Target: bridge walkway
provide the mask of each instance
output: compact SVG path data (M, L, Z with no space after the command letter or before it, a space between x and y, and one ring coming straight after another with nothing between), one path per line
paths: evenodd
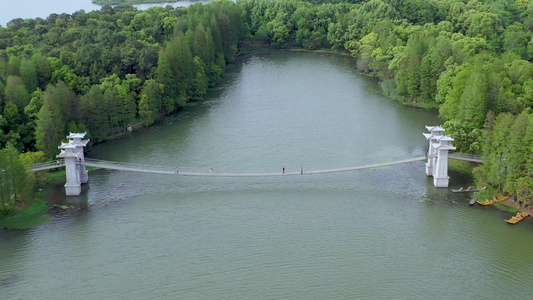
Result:
M64 160L60 160L62 161L53 161L36 164L32 165L30 172L36 172L54 169L64 167L65 165Z
M167 166L147 165L117 162L93 159L86 159L85 162L80 164L91 167L118 170L143 173L162 174L168 174L187 176L226 177L261 177L272 176L295 175L302 175L299 171L294 172L276 173L241 173L191 172L180 172L176 174L175 169ZM416 157L414 158L383 163L371 164L361 166L340 168L317 170L305 170L303 174L320 174L368 169L407 163L417 161L426 160L426 157ZM36 172L65 167L64 160L41 163L33 165L30 171ZM469 155L458 153L449 154L449 159L461 160L479 163L483 162L481 156L473 155Z
M483 163L483 160L481 156L479 155L464 154L462 153L456 152L454 153L450 153L448 156L449 160L450 159L465 161L480 163Z
M172 169L167 166L155 166L139 165L127 163L121 163L92 159L86 159L85 163L80 164L90 167L103 168L108 169L143 173L162 174L170 175L189 176L218 177L258 177L281 176L302 175L301 171L292 172L258 173L228 173L206 172L182 172L176 173L176 169ZM366 169L376 168L420 161L427 159L423 156L408 159L382 163L370 164L360 166L340 168L316 170L304 170L303 175L323 174L328 173L342 172Z

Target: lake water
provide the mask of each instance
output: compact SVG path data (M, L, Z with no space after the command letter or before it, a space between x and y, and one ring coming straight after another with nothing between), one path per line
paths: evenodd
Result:
M153 165L177 166L180 170L226 172L275 172L304 170L303 176L256 178L208 178L142 174L101 170L91 171L89 184L84 187L82 196L65 199L66 210L55 208L51 223L26 231L0 231L0 294L3 299L503 299L509 296L528 299L532 274L533 225L529 219L513 227L503 221L511 215L490 207L468 206L467 195L451 193L449 189L433 187L431 178L425 177L423 161L377 169L318 175L305 175L305 170L347 167L421 156L426 152L425 125L440 124L435 112L405 107L382 96L376 80L357 74L351 58L317 53L274 52L254 55L230 65L224 80L205 100L191 105L162 123L124 138L94 146L87 157ZM451 187L467 186L467 179L451 172Z
M24 19L29 18L35 18L39 17L45 19L52 13L60 14L63 13L71 14L82 9L88 12L94 10L99 10L101 6L93 4L91 0L24 0L12 1L2 0L0 12L0 25L5 26L10 21L16 18L20 18ZM196 3L208 3L213 0L207 0L189 1L188 0L170 3L150 4L146 4L134 5L140 10L155 6L164 6L169 5L176 7L189 6Z

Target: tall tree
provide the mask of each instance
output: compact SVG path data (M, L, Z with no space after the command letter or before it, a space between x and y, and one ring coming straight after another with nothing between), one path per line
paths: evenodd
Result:
M89 131L89 135L97 142L103 139L106 135L106 130L110 127L105 105L104 105L102 89L97 85L93 85L85 95L80 98L80 106L83 113L82 123L88 127Z
M12 144L8 143L4 149L0 150L0 214L8 212L16 203L20 199L19 194L24 186L26 181L27 176L25 166L19 158L19 153Z
M27 91L32 92L38 87L38 74L35 66L32 60L27 59L23 59L21 60L20 69L20 75L26 87Z
M79 113L79 100L73 91L60 81L55 86L49 85L46 90L43 99L43 103L36 122L36 136L38 148L44 152L49 157L53 157L57 152L57 147L68 131L68 124L73 121L78 122L82 119Z
M38 53L37 53L33 55L31 59L35 67L37 75L38 83L38 87L39 87L44 90L49 82L52 74L52 70L51 70L49 62L42 54Z
M8 76L5 89L5 97L6 101L12 101L21 110L23 110L25 106L29 103L30 98L30 94L29 94L27 89L24 84L23 80L18 76Z
M528 157L531 153L529 151L531 145L526 143L526 133L528 130L529 117L527 113L522 113L517 115L512 125L508 139L508 143L506 146L506 150L504 155L507 162L507 175L505 178L505 185L504 190L512 194L515 194L519 188L517 185L519 179L531 175L526 168Z
M467 80L462 94L461 95L459 101L459 115L462 120L471 126L471 128L481 128L485 119L488 109L487 103L488 103L488 89L486 76L481 72L475 70Z

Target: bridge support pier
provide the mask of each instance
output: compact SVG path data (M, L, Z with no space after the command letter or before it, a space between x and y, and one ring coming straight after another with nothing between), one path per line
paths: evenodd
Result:
M81 182L79 176L79 174L75 160L75 158L71 157L66 157L65 160L66 172L67 180L65 186L64 184L66 196L81 195Z
M451 145L452 138L448 136L442 136L439 140L439 144L436 149L437 153L437 158L434 171L433 177L434 187L449 187L448 165L448 154L449 150L455 150L456 148Z
M436 146L438 146L438 138L443 136L444 129L440 126L426 126L429 132L430 133L423 133L426 138L429 142L429 149L427 153L427 157L428 161L426 163L426 176L433 176L435 162L436 160Z
M451 143L454 139L448 136L445 136L441 133L445 130L440 126L425 126L431 133L424 133L424 135L429 141L428 161L426 164L426 174L433 177L433 182L435 187L449 187L448 164L448 154L449 150L454 150L456 149Z
M88 182L88 173L84 166L79 164L80 162L84 161L83 149L90 140L81 140L85 135L87 133L72 133L66 138L69 138L69 143L63 143L57 148L61 149L61 153L56 157L65 159L66 176L65 192L67 196L76 196L81 194L81 184Z
M80 163L84 163L85 162L84 155L84 148L90 140L81 140L85 137L86 133L69 133L71 134L67 137L69 140L69 144L71 144L75 146L76 147L75 152L78 158L78 162ZM81 184L82 183L87 183L88 181L88 172L85 167L85 166L80 164L78 166L80 177Z

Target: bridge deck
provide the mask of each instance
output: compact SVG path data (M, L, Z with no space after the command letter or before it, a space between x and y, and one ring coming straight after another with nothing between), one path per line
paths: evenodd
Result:
M167 166L141 165L137 164L116 162L92 159L86 159L85 162L80 164L90 167L118 170L133 172L160 174L188 176L224 177L258 177L275 176L302 175L299 171L294 172L258 173L228 173L206 172L182 172L176 173L174 169ZM375 168L426 160L426 157L421 156L409 159L401 160L390 162L371 164L361 166L340 168L317 170L304 170L304 175L329 173L350 171ZM54 161L33 165L30 171L35 172L64 167L65 165L64 161ZM449 159L461 160L479 163L483 163L481 156L470 155L466 155L458 153L449 154Z
M90 167L102 168L125 171L146 173L171 175L190 176L219 177L258 177L279 176L302 175L300 171L294 172L287 172L283 173L279 172L273 173L223 173L211 172L207 173L197 172L182 172L176 173L174 169L170 170L168 167L156 166L145 166L111 162L88 159L82 165ZM425 160L426 158L422 156L414 158L383 163L370 164L361 166L329 169L317 170L304 170L303 175L321 174L339 172L352 171L356 170L376 168Z
M450 153L449 155L449 159L451 159L465 161L480 163L483 163L482 157L478 155L473 155L458 153Z
M33 165L31 171L35 172L48 170L58 168L64 167L65 165L64 161L58 161L60 162L55 161L53 162L49 162L38 164Z

